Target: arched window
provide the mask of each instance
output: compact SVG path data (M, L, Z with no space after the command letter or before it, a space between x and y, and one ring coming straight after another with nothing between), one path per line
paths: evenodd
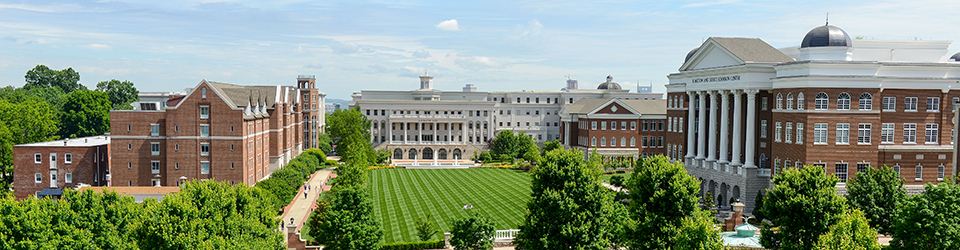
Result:
M620 145L621 147L625 147L626 145L626 141L625 137L622 137L620 140Z
M604 137L605 138L601 138L601 144L599 145L603 146L606 146L606 138Z
M403 150L398 148L394 150L393 158L396 159L402 159Z
M786 109L788 110L792 110L793 108L793 104L794 98L792 93L788 93L786 99Z
M440 149L437 151L438 159L442 160L446 160L447 158L447 151L444 149Z
M423 155L422 159L433 159L433 151L432 149L428 147L423 149L422 154Z
M804 95L802 92L798 94L797 99L797 109L800 110L804 110Z
M418 159L417 149L410 149L408 152L409 159Z
M592 147L596 147L597 145L597 141L595 137L591 138L591 145Z
M850 95L844 92L845 93L841 93L838 97L837 106L837 110L849 110L850 108L850 99L851 99Z
M777 110L781 110L783 107L783 95L780 93L778 93L776 97L776 108Z
M818 110L827 110L828 108L829 98L826 93L822 92L821 92L816 96L815 101L815 109Z
M871 110L872 108L872 95L868 93L862 93L859 100L859 110Z
M611 147L615 147L616 146L616 142L617 140L614 136L612 139L611 137L611 141L610 143Z
M461 154L461 150L459 149L454 149L452 154L455 159L463 159Z

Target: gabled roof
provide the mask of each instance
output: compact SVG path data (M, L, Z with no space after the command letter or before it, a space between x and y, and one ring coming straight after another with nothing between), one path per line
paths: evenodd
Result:
M250 101L255 107L258 100L264 100L268 108L273 109L276 103L282 103L291 101L294 103L298 103L298 91L289 91L297 88L290 86L283 86L279 85L269 86L257 86L239 85L219 82L205 81L211 86L216 89L215 91L224 95L224 99L231 107L245 107Z
M625 100L617 98L602 98L598 99L581 99L564 107L564 111L569 114L592 114L613 103L617 103L627 108L633 113L646 115L657 114L666 114L666 100Z
M680 72L693 68L709 53L717 53L713 51L718 48L721 53L727 54L740 65L747 63L776 63L793 62L795 60L787 55L758 38L739 38L711 37L704 42L692 55L688 55L689 57L680 68Z

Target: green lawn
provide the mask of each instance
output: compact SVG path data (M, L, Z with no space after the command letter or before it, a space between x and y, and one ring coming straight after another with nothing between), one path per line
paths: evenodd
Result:
M387 169L368 171L369 183L374 201L374 213L380 219L384 233L383 242L418 241L414 224L416 218L430 213L443 232L450 232L452 219L462 217L471 212L477 212L485 215L493 221L497 230L506 229L516 229L521 224L526 212L526 204L530 197L530 174L523 172L490 168L476 168L474 169ZM472 204L474 209L461 209L466 204Z

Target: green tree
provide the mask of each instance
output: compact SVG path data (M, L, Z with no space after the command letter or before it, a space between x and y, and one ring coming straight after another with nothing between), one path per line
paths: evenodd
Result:
M0 194L8 192L12 186L13 180L13 154L12 145L53 140L59 138L55 135L58 131L56 113L50 109L50 105L45 102L34 99L28 99L22 102L9 102L3 99L0 99L0 141Z
M364 165L373 163L375 154L369 141L371 137L368 130L371 126L371 122L360 111L360 107L350 109L344 109L338 110L328 116L326 122L326 129L330 134L331 138L336 142L336 149L343 162L350 163L358 163Z
M334 143L329 134L325 133L321 133L323 134L318 135L319 139L318 145L319 149L323 151L324 154L329 154L333 151L333 147Z
M296 187L292 187L282 179L272 176L272 177L262 181L257 182L255 186L273 194L275 199L272 203L275 204L274 210L278 210L281 209L291 201L292 201L297 191ZM274 173L275 174L281 173L281 170Z
M524 160L532 163L535 162L539 162L541 161L541 157L539 149L535 144L534 146L526 148L523 157Z
M96 90L107 93L113 110L130 110L134 108L130 104L139 100L139 92L132 82L128 81L121 81L114 79L107 81L98 82Z
M835 186L838 180L834 175L826 175L823 168L807 166L801 169L794 168L786 170L774 177L773 183L775 187L769 190L764 198L763 212L773 224L761 229L761 244L767 248L778 249L811 249L821 235L829 231L829 226L835 224L839 221L841 213L846 209L846 200L837 194Z
M471 215L466 217L454 219L452 222L452 226L450 243L456 250L487 250L493 248L494 224L487 218L477 213Z
M433 220L432 218L432 214L428 213L426 217L418 217L415 222L415 227L417 231L417 235L421 241L428 241L435 235L439 232L439 228Z
M829 231L819 237L819 241L816 244L815 249L842 250L877 250L881 249L877 241L877 231L870 227L868 223L868 219L864 217L864 213L857 209L848 209L842 214L838 223L830 226Z
M706 212L698 208L699 181L687 174L686 170L678 163L672 165L666 157L659 155L637 163L636 170L627 181L626 187L629 191L631 202L629 209L632 219L636 221L635 226L628 231L628 238L633 239L630 243L632 249L723 249L717 231L712 226L704 225L711 220Z
M44 65L37 65L36 67L28 71L25 76L25 89L42 88L55 87L59 88L65 93L70 93L76 90L86 89L84 86L79 84L80 75L71 68L60 70L53 70Z
M61 123L63 127L60 132L61 137L72 138L101 135L110 131L110 115L111 105L106 93L88 90L79 90L69 94L63 108L63 114Z
M360 249L379 249L379 243L383 233L379 222L373 214L373 206L365 186L356 185L343 187L335 190L328 215L326 219L320 228L321 235L317 240L325 245L325 249L339 250Z
M546 153L555 149L558 149L563 148L559 141L557 140L551 140L553 141L548 141L544 143L544 145L542 149L543 151L543 155L546 155Z
M346 164L339 166L336 170L337 176L334 180L334 190L341 187L352 186L360 186L366 183L366 166L357 164Z
M930 183L925 184L925 191L918 195L909 196L900 206L893 226L893 239L889 244L897 249L960 249L960 187L951 180L934 185Z
M320 200L316 202L317 208L311 212L307 224L311 230L307 231L309 236L314 239L321 239L323 232L321 229L324 223L327 221L329 213L330 205L329 201L325 200ZM318 242L322 244L324 242Z
M559 149L548 152L543 163L533 168L531 189L533 198L527 204L528 213L516 239L518 249L606 249L616 244L617 235L613 233L622 227L625 216L621 204L614 202L612 193L600 184L602 171L598 165L589 165L584 162L581 151Z
M871 226L881 233L888 235L892 233L891 227L892 221L897 217L896 212L898 205L906 198L906 191L903 186L903 181L898 174L890 167L885 165L879 168L868 167L863 171L857 173L856 178L853 178L848 184L848 193L847 198L851 206L858 208L863 211Z
M761 222L766 218L764 214L762 209L763 205L763 200L764 202L763 195L764 195L763 190L758 190L754 203L754 209L752 213L757 222Z
M502 159L504 155L513 158L518 158L521 150L519 138L512 131L508 130L501 130L494 139L491 145L491 152L495 158Z

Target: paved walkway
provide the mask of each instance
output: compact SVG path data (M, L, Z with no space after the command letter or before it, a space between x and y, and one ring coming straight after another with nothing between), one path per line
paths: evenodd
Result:
M281 218L282 222L286 225L290 223L290 219L293 218L293 221L297 226L298 233L309 216L311 211L316 208L316 202L320 196L321 191L327 191L331 188L327 184L334 170L333 168L319 170L313 174L307 182L311 187L305 199L303 194L306 186L301 186L298 190L297 194L292 202L284 208L284 212Z

